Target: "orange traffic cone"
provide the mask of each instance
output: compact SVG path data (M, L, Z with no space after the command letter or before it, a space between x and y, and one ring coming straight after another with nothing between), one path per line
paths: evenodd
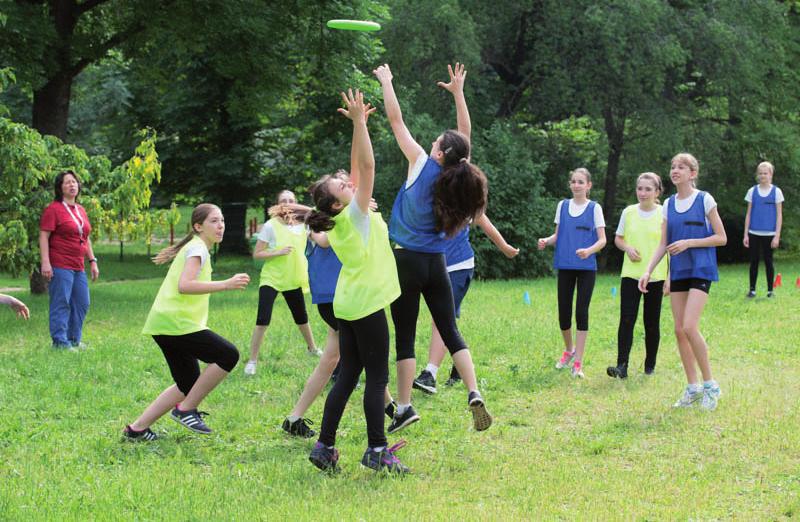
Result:
M796 281L796 288L800 289L800 277L798 277Z
M782 277L780 273L778 273L775 279L774 286L775 287L781 287L782 285Z

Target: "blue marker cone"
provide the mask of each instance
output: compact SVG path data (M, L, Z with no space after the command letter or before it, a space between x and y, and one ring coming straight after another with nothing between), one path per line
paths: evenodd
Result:
M530 306L531 302L530 296L528 291L525 291L523 294L523 303Z
M617 289L614 285L611 289L611 293L612 297L616 297L617 293Z

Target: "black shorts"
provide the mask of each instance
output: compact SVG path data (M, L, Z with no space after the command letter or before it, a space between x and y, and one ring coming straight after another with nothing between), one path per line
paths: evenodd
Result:
M337 320L334 314L333 307L333 303L318 303L317 306L319 314L328 326L335 331L339 332L339 325Z
M172 377L178 388L185 395L187 395L200 375L199 360L209 364L216 364L226 372L232 371L239 359L239 353L234 345L211 330L206 329L196 332L178 336L164 335L153 335L152 337L161 349L169 367Z
M687 292L691 289L697 289L709 294L712 281L706 279L696 278L688 278L690 279L674 280L670 280L670 292Z

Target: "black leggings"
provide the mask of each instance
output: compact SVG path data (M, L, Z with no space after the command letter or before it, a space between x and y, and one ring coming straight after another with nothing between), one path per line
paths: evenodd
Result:
M456 322L452 289L443 254L422 253L403 249L394 249L401 294L391 305L391 313L395 328L397 361L415 358L414 348L417 322L419 312L420 294L424 297L426 304L446 346L451 355L468 347L457 328Z
M620 318L618 330L618 350L617 365L627 365L629 361L629 355L632 347L634 326L637 318L640 300L643 294L638 290L638 280L631 278L625 277L621 279ZM663 295L663 281L650 282L647 287L648 292L644 294L644 305L643 318L645 333L645 340L646 354L644 366L646 371L654 369L660 341L660 317Z
M318 303L317 306L319 314L327 325L332 329L338 332L339 329L338 322L334 314L333 307L333 303Z
M774 236L761 236L748 233L749 241L750 269L749 274L750 290L755 292L758 273L758 268L760 253L763 255L766 271L767 285L768 291L773 291L774 276L773 253L771 245Z
M256 325L261 326L268 326L270 323L274 302L279 292L272 287L265 285L259 288L259 298ZM293 317L295 324L300 325L308 323L308 316L305 307L305 302L301 288L281 292L285 299Z
M198 359L208 364L216 364L226 372L230 372L236 365L239 359L239 353L234 345L222 337L207 329L196 332L179 336L163 335L154 335L153 338L161 349L169 367L172 376L179 390L185 395L189 392L200 375Z
M338 426L349 398L356 386L362 370L366 372L366 380L363 403L367 426L368 442L369 447L385 446L387 442L384 431L384 394L389 378L388 362L389 342L389 330L384 310L380 310L363 318L352 321L339 319L339 331L341 371L326 400L324 409L319 441L328 446L334 446Z
M595 282L596 272L592 270L578 270L558 269L558 305L560 329L563 331L571 329L572 319L572 308L573 296L577 282L577 299L575 307L575 314L577 330L582 331L588 331L589 327L589 307Z

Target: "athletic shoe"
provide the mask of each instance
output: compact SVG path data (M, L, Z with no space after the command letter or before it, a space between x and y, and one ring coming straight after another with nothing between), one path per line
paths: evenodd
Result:
M300 418L291 423L287 417L282 424L282 429L290 435L306 438L310 438L314 436L316 432L308 426L314 423L308 419Z
M767 298L773 298L775 295L773 291L768 291L766 295Z
M77 352L78 350L74 347L72 345L68 344L53 343L52 348L58 351L73 352Z
M571 373L572 377L577 378L585 378L584 374L582 370L582 365L580 361L575 361L571 369Z
M451 370L451 372L450 376L444 385L449 386L453 386L461 382L461 378L455 366L453 366Z
M616 378L625 379L628 377L627 368L627 364L620 364L622 365L612 366L607 368L607 374L609 377ZM652 373L652 369L650 372Z
M246 364L244 368L244 374L248 376L250 376L255 375L257 366L257 362L251 360L246 363Z
M320 470L333 472L337 471L337 465L339 457L339 453L337 449L328 447L318 441L315 444L309 456L309 461L313 463Z
M704 393L702 389L692 391L694 390L688 385L682 396L673 406L675 408L685 408L694 407L696 403L702 399L704 395Z
M413 387L422 391L427 394L434 394L437 392L435 379L431 373L427 370L423 370L417 378L413 382Z
M389 419L393 419L397 406L396 402L393 399L389 404L385 406L385 413Z
M148 441L146 442L157 440L158 438L157 434L153 432L150 428L140 431L136 431L132 429L130 425L127 425L123 432L124 439L132 442L143 441Z
M645 375L652 376L654 373L654 368L649 368L645 367L644 371Z
M409 468L401 463L394 453L406 445L405 439L400 441L392 446L377 452L371 448L367 448L361 460L361 465L376 471L386 470L390 473L404 474L409 472Z
M718 385L716 383L712 386L704 384L703 389L701 403L701 408L706 409L704 410L712 411L716 409L718 400L721 394L721 391Z
M319 348L316 348L312 349L308 349L307 352L309 356L318 357L322 356L322 352Z
M573 359L575 355L575 350L571 351L564 351L561 358L559 360L555 365L556 369L562 369L569 366Z
M747 294L746 297L749 298L754 298L756 297L756 293L754 290L750 290Z
M401 414L396 411L387 430L388 433L392 434L406 427L411 424L420 420L420 417L411 405Z
M478 391L469 392L468 399L469 405L473 418L473 426L476 431L483 431L489 428L492 423L492 418L485 406L484 400Z
M72 342L71 345L74 349L83 351L88 349L88 345L86 343L82 342Z
M177 406L172 410L171 415L172 419L194 432L202 434L211 434L212 430L203 422L201 416L209 414L205 412L200 412L196 409L185 411L180 411Z

